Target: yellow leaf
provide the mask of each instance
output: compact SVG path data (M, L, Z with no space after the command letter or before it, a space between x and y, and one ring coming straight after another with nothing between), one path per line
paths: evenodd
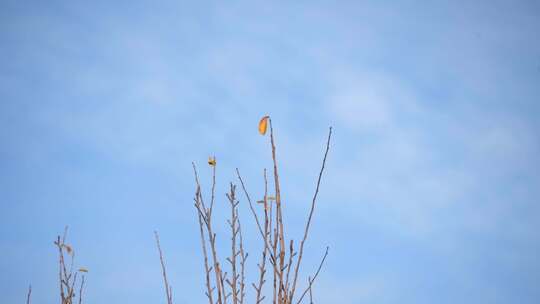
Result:
M215 157L209 157L208 162L209 165L212 166L216 166L216 161Z
M261 135L265 135L266 131L267 131L267 127L269 116L265 116L260 120L258 128L259 132Z
M88 269L83 267L82 267L77 270L80 272L88 273Z

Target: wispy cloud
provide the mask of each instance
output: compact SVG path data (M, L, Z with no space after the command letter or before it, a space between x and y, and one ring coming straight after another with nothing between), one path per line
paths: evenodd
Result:
M438 302L441 298L475 302L522 295L521 303L536 303L539 265L534 258L540 249L537 199L540 194L538 105L540 72L537 4L530 3L485 2L428 4L363 2L278 4L242 1L225 5L171 3L150 7L135 2L128 8L113 5L70 3L32 7L2 4L0 35L0 80L0 133L4 188L0 241L12 243L12 232L42 252L48 250L41 237L55 235L58 221L79 221L85 236L79 242L95 243L92 234L101 236L103 243L135 249L138 233L159 223L172 232L183 226L178 238L190 241L196 227L189 228L192 195L190 161L203 162L210 153L218 157L220 187L233 178L236 165L255 183L268 159L267 140L256 133L256 122L265 113L274 118L284 192L293 232L303 223L306 203L311 197L328 125L334 125L334 138L317 213L313 246L331 242L334 261L315 289L320 301L345 303ZM124 265L131 269L126 273L102 252L90 249L89 261L102 261L101 285L95 285L102 300L117 296L133 303L151 299L155 294L142 288L132 297L127 283L120 294L110 286L116 280L129 281L130 276L146 276L138 285L150 283L158 262L143 245L140 264L134 254ZM13 284L25 287L27 278L18 276L0 289L7 302L15 298ZM459 290L478 293L474 301ZM197 257L194 248L176 248ZM28 230L29 225L39 225L37 235ZM39 266L42 278L51 271ZM421 288L429 284L432 294Z

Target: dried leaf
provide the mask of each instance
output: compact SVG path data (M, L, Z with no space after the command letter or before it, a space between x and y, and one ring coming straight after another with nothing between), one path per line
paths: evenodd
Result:
M71 255L73 254L73 250L71 246L66 244L63 244L62 247L64 247L66 249L67 253Z
M265 135L267 128L269 116L265 116L260 120L258 128L259 132L261 135Z
M208 162L209 165L212 166L216 166L216 161L215 157L209 157Z
M83 267L82 267L77 270L80 272L88 273L88 269Z

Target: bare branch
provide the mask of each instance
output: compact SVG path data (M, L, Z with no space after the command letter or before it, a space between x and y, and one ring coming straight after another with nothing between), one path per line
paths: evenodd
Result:
M211 287L210 274L212 270L209 266L208 259L205 236L204 235L202 217L200 211L198 214L198 219L200 231L201 244L204 257L205 274L207 290L206 294L209 300L209 304L214 304L213 297L213 292L214 288Z
M161 264L162 272L164 283L166 293L167 301L168 304L172 304L173 303L172 298L172 296L169 283L168 282L166 271L166 268L160 243L159 236L157 231L154 231L156 242L157 248L159 252L159 255Z
M293 240L287 241L288 250L286 244L282 202L275 141L271 119L266 115L261 121L260 132L265 135L261 128L266 129L266 119L270 125L270 141L273 165L274 192L272 196L268 196L268 182L266 168L264 172L265 191L263 200L256 202L264 205L264 214L260 215L252 201L238 168L236 172L264 245L261 260L257 265L259 269L258 281L252 284L256 294L255 304L260 304L265 298L263 288L266 281L267 261L273 266L273 304L292 304L298 281L299 270L303 256L305 243L309 235L312 220L329 150L332 131L330 127L323 160L305 227L303 237L295 246ZM226 304L230 298L232 304L243 304L245 295L245 264L248 254L244 252L242 232L238 210L238 201L236 197L236 188L232 183L227 194L231 209L231 216L227 221L230 227L231 239L230 256L225 259L230 265L230 273L223 271L216 250L216 235L213 228L212 221L213 207L215 202L216 176L216 166L215 157L208 161L212 169L212 186L209 206L205 205L196 166L193 162L196 186L194 205L197 211L201 244L203 250L206 280L206 294L209 300L209 304ZM309 287L302 294L299 303L309 291L311 303L313 301L312 286L326 258L328 252L328 248L315 275L308 278ZM211 272L214 272L216 286L212 287ZM213 290L217 288L217 301L213 297ZM209 259L207 249L212 256L212 263ZM275 210L273 210L273 202L275 202ZM262 222L259 216L264 216ZM206 243L208 235L208 250ZM166 290L171 291L170 287Z
M231 230L231 255L228 259L231 265L232 273L232 279L229 283L232 293L233 304L237 304L239 301L238 297L239 293L237 281L237 276L236 261L237 253L236 242L238 230L237 225L238 216L237 212L235 192L235 187L231 182L230 187L230 192L226 194L230 204L231 208L231 218L229 223Z
M84 285L85 281L85 276L83 273L82 277L79 293L79 304L82 304L83 294Z
M285 283L285 289L286 293L285 293L284 297L287 298L287 293L289 290L289 283L290 271L292 267L293 262L293 258L294 258L296 254L294 251L294 244L293 240L290 240L289 253L289 260L287 264L287 269Z
M298 273L303 255L304 245L308 237L310 225L315 208L321 181L325 166L328 153L330 147L330 143L332 132L332 128L330 126L327 141L326 148L321 168L317 182L316 189L313 197L310 211L308 219L305 227L304 236L300 244L299 254L296 265L295 270L290 297L290 302L294 301L293 300L296 287L298 275Z
M312 285L313 281L310 276L309 278L308 276L308 281L310 286L309 291L310 304L313 304L313 297L311 285Z
M260 221L254 208L250 197L243 180L241 177L240 173L238 168L236 168L237 176L241 184L244 193L248 201L249 206L252 213L254 217L259 230L261 236L265 242L265 248L269 251L273 246L272 244L268 244L268 239L266 238L260 223ZM279 274L280 272L276 265L275 264L277 263L272 263L276 272ZM266 194L264 199L265 201L267 200L267 196Z
M269 211L267 198L268 192L268 184L266 172L265 168L263 173L264 177L265 185L264 201L263 199L264 207L264 231L263 242L265 246L263 250L261 262L258 266L259 266L259 278L258 287L253 284L256 291L256 304L259 304L265 298L262 294L263 284L264 286L265 281L264 277L266 272L266 257L268 252L268 248L267 244L269 235L270 223Z
M280 299L284 296L282 294L284 290L284 280L283 273L285 261L285 237L284 232L282 212L281 203L281 198L279 178L277 161L276 156L276 149L273 132L273 127L271 118L269 118L270 132L270 136L272 152L272 157L274 169L274 181L276 204L276 226L278 234L279 242L279 284L278 299Z
M58 250L58 260L59 266L58 279L59 283L61 304L73 304L76 296L75 293L75 286L77 282L77 278L78 272L73 272L74 260L74 251L72 247L66 243L68 228L66 225L62 238L58 235L54 243ZM68 254L70 266L66 268L66 258L64 252ZM85 282L82 282L80 291L82 291ZM79 303L83 302L82 301L81 295L79 295ZM27 301L29 301L30 294L29 293Z
M239 236L239 251L241 259L240 264L241 269L240 278L240 295L239 304L243 304L244 299L245 295L245 263L248 256L248 252L244 252L242 230L240 220L237 213L238 228Z
M31 295L32 289L31 285L29 285L27 296L27 299L26 304L30 304Z
M217 303L220 304L226 303L226 296L224 299L224 277L221 273L221 269L217 254L215 241L216 239L216 235L213 231L211 223L211 218L212 212L205 207L204 202L202 197L202 193L195 164L192 162L195 175L195 179L197 184L196 199L195 207L199 210L199 216L202 212L205 216L201 219L204 219L206 230L208 236L213 262L213 270L215 274L215 281L216 283L218 296ZM213 181L215 181L216 170L214 168L213 173ZM200 211L201 206L202 208L204 212ZM201 239L204 241L204 238Z
M236 168L237 176L239 180L249 205L251 211L255 220L259 231L262 238L264 239L264 234L262 226L261 226L259 218L253 206L253 204L250 196L247 190L238 168ZM265 247L270 247L272 246L268 246L265 241ZM266 194L264 199L266 200Z
M327 246L325 253L323 257L315 274L311 280L311 276L308 281L309 281L309 285L303 293L297 303L298 304L301 302L307 292L309 291L311 297L311 291L313 283L317 277L323 265L328 254L329 247Z
M215 194L216 176L216 165L213 165L212 168L212 182L211 195L211 199L209 211L208 211L210 215L211 216L215 199ZM215 156L214 159L215 161Z

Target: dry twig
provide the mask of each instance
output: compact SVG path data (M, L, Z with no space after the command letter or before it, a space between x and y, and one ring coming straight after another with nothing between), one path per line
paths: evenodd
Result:
M321 168L317 182L316 189L313 197L310 211L308 219L305 228L304 236L300 244L299 254L298 257L295 269L294 277L291 291L290 295L290 299L289 303L293 301L298 277L298 273L303 255L304 245L309 233L309 230L313 214L315 209L317 196L319 191L321 181L325 166L328 153L330 147L330 143L332 132L332 128L330 127L327 140L326 148Z
M32 289L31 285L29 285L27 296L27 299L26 303L29 304L30 304L31 295Z
M205 207L201 192L201 189L195 164L193 165L197 186L195 200L195 206L205 225L213 261L213 268L208 271L214 272L218 295L217 303L221 304L225 303L228 296L225 292L224 283L226 274L222 274L222 273L216 249L216 235L213 231L211 220L214 194L212 194L211 208ZM213 182L212 189L215 189L215 166L213 166Z
M165 287L166 295L168 304L172 304L173 303L172 298L172 287L169 285L166 272L166 268L163 256L162 249L161 249L159 236L157 231L154 231L156 241L156 245L159 252L160 262L161 262L162 274Z
M307 292L309 291L310 295L310 299L312 295L312 287L313 283L317 277L323 265L328 254L329 247L327 247L325 253L313 278L309 277L308 280L309 285L308 286L301 296L297 303L298 304L301 302Z
M313 215L329 149L332 132L330 128L323 160L311 206L298 252L296 252L293 240L288 241L288 253L285 246L285 232L280 184L276 154L276 148L271 118L264 117L259 127L259 131L264 134L266 130L266 119L270 125L270 141L272 154L274 187L274 196L268 196L268 181L265 169L264 171L265 193L262 201L256 201L263 205L263 222L254 206L238 168L236 172L263 243L261 262L257 263L259 274L257 283L252 283L255 293L255 304L260 304L265 298L263 291L263 287L266 281L266 263L269 262L273 269L273 304L289 304L293 302L298 279L299 270L304 252L304 245L308 237ZM215 157L210 159L209 164L212 168L212 179L211 198L209 208L205 205L202 194L200 182L195 164L193 164L196 186L194 205L197 211L202 251L203 249L207 296L210 304L225 304L230 297L232 304L243 304L245 293L245 264L248 254L244 252L242 233L238 209L239 202L236 197L236 187L231 182L230 191L226 194L231 208L231 216L228 221L231 233L231 253L227 260L230 266L230 277L222 270L216 248L216 237L212 224L212 216L215 199L216 173ZM328 248L315 275L308 278L309 285L300 298L300 302L308 292L312 303L312 285L322 267L328 253ZM213 267L209 263L207 241L212 258ZM211 272L213 272L216 286L212 287ZM217 299L214 303L213 292L217 288ZM272 201L276 203L274 210Z
M78 272L73 272L74 260L74 251L72 247L68 244L66 242L68 228L66 225L64 232L63 237L57 236L57 240L53 243L57 246L59 257L59 284L60 292L61 304L73 304L76 295L75 292L75 284L76 286ZM81 283L80 288L79 303L82 303L82 293L84 286L84 274L83 279ZM69 268L66 266L65 257L65 252L70 258Z

